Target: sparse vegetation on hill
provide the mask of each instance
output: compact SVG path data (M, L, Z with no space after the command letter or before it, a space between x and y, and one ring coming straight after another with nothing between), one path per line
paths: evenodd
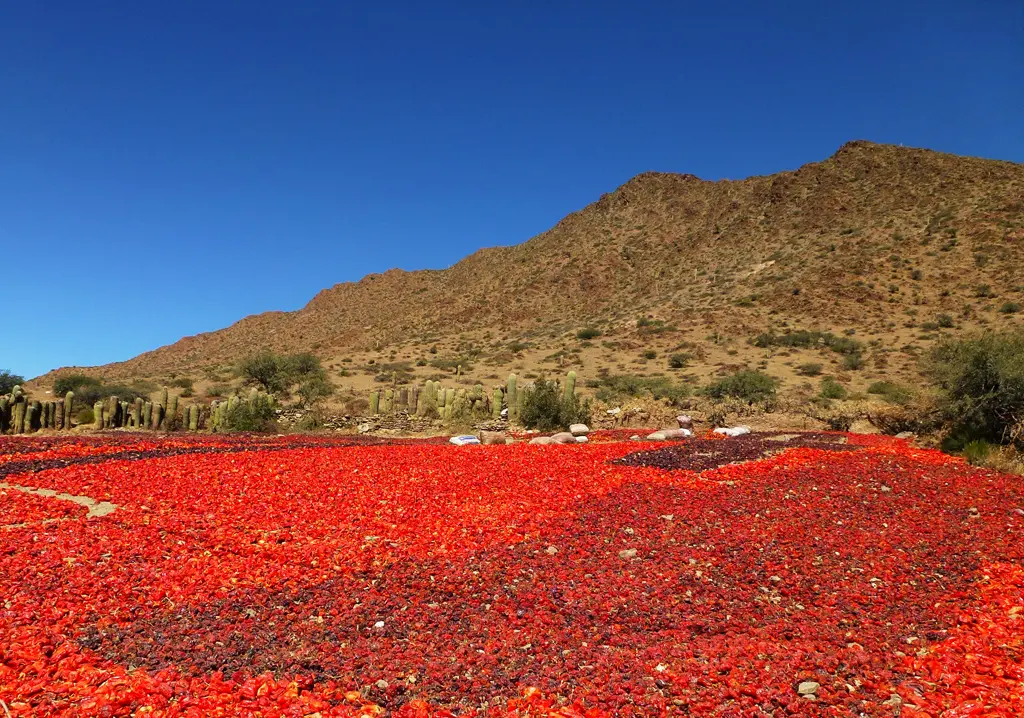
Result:
M68 368L37 382L43 389L68 373L87 373L106 384L144 378L164 387L175 376L195 377L195 394L205 397L208 386L228 386L235 368L259 345L278 358L303 352L324 364L332 386L367 392L376 385L423 383L428 378L490 386L512 371L526 377L572 368L585 378L672 373L676 384L705 385L747 367L774 378L780 396L798 390L811 397L820 391L808 377L832 376L852 394L878 382L920 386L920 361L941 340L983 330L996 331L1020 326L1024 294L1019 267L1024 265L1024 166L854 141L825 161L776 175L710 183L688 175L644 173L520 246L484 249L444 271L390 271L323 290L300 311L258 314L220 331L188 338L124 362L93 370ZM276 388L287 371L273 362L248 378L257 385ZM891 398L889 393L870 393L868 399Z

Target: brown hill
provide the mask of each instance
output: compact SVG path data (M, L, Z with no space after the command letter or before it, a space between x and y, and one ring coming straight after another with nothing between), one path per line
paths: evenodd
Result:
M827 160L769 176L711 183L689 175L643 173L545 232L515 247L482 249L447 270L409 272L393 270L321 291L302 310L252 315L223 330L190 337L123 362L86 370L109 379L191 377L199 381L226 381L236 360L262 347L284 352L313 351L333 368L336 384L366 387L383 366L425 377L436 372L437 357L455 357L476 365L466 380L489 380L512 370L535 373L573 366L586 374L666 371L665 352L687 350L694 379L742 365L757 365L793 382L801 355L753 347L748 339L767 329L805 328L851 333L872 348L864 371L844 377L854 384L913 373L917 354L943 333L1018 322L1012 307L1024 297L1024 165L852 141ZM582 327L597 327L603 336L584 342L575 336ZM934 327L940 313L954 319L952 330ZM825 359L839 372L836 355ZM37 381L48 385L53 373Z

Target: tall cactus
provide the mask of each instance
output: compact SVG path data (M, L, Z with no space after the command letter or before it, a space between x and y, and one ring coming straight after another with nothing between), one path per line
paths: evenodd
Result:
M65 399L58 399L55 403L54 415L55 429L62 430L66 428L66 420Z
M190 405L189 410L188 430L192 432L198 431L199 427L200 413L200 409L198 405Z
M134 427L137 430L142 429L143 423L144 401L141 397L136 397L132 411L132 419Z
M11 419L10 416L10 403L8 398L5 396L0 398L0 435L1 435L7 432L9 428Z
M371 391L370 396L370 414L374 416L379 415L380 403L380 395L379 391Z
M68 391L65 396L64 405L64 425L67 430L69 430L73 427L74 407L74 391Z
M566 378L566 383L564 388L563 399L564 402L568 403L570 399L574 396L575 390L576 378L577 376L575 371L569 371Z
M26 404L24 401L20 401L14 404L13 415L13 433L18 434L23 434L25 431L25 424Z
M141 428L148 429L152 426L152 417L153 403L148 401L143 403L143 411Z
M518 420L519 412L519 393L517 389L517 378L515 374L511 372L506 381L506 393L505 397L508 410L508 418L510 422Z
M384 393L384 404L383 413L390 414L394 412L394 389L390 388L387 388Z
M160 430L161 424L164 417L164 406L158 402L152 405L152 409L151 426L152 430L156 431Z
M179 399L177 395L170 397L165 424L165 429L168 431L172 431L176 429L178 425L178 405Z
M491 409L492 419L500 419L503 399L503 392L501 386L495 386L493 390Z
M100 430L104 428L104 408L102 400L95 402L93 407L94 419L94 428Z

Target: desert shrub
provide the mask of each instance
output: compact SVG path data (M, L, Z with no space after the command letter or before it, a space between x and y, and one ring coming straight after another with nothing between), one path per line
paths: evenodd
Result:
M925 331L934 331L939 329L940 325L936 322L923 322L921 325L921 329Z
M265 394L261 394L228 407L224 416L224 427L227 431L246 432L263 432L272 431L275 427L275 407L273 398Z
M801 330L795 330L786 334L776 334L772 332L767 332L756 336L751 342L756 346L764 348L775 347L802 348L811 348L817 346L824 346L837 353L846 355L859 354L863 348L861 343L847 336L838 336L828 332Z
M819 376L823 370L823 365L820 363L806 363L798 366L796 370L799 375L806 376Z
M205 392L207 397L226 397L230 392L230 387L225 385L215 384L208 387ZM194 393L189 386L189 388L184 390L181 395L184 396L186 391L188 391L190 396Z
M194 382L192 378L188 377L181 377L173 379L169 383L170 387L183 389L194 390Z
M942 313L936 316L936 322L940 328L954 328L954 321L951 315Z
M94 411L90 408L83 408L77 412L75 418L77 425L86 425L93 424L95 421Z
M688 353L677 353L671 355L668 360L668 367L674 369L681 369L686 368L692 359L692 355Z
M81 387L90 386L100 386L102 383L98 378L81 374L67 374L58 377L54 383L54 394L59 396L64 395L69 391L78 392ZM8 393L1 390L0 393Z
M602 332L595 328L589 326L578 331L576 335L577 338L583 340L589 340L601 336Z
M743 370L711 384L704 388L703 393L714 399L733 398L744 400L751 404L770 399L775 397L777 383L775 379L759 371L753 370Z
M582 400L575 394L567 399L563 398L561 387L556 382L540 379L533 385L524 389L525 394L520 419L525 427L546 431L566 428L573 423L589 423L591 414L590 403Z
M975 466L981 466L985 464L992 451L992 445L985 441L980 439L976 439L966 443L963 448L963 454L968 463Z
M313 409L302 416L296 424L295 428L300 431L315 431L323 428L326 420L323 412L319 409Z
M284 365L281 357L270 352L264 351L249 356L242 360L238 368L239 374L248 382L257 384L268 392L277 392L285 388L286 378Z
M619 402L625 398L650 397L656 400L664 400L674 405L678 405L692 394L689 386L685 384L680 384L667 377L648 377L624 375L613 375L603 377L593 382L588 382L588 386L597 389L596 395L598 399L609 404Z
M149 400L149 395L157 388L151 382L137 381L131 385L115 384L108 385L97 382L89 382L79 386L75 391L75 403L93 404L113 396L117 397L121 400L132 400L137 397Z
M237 372L247 383L256 384L268 393L275 393L284 391L303 379L323 372L320 361L316 356L309 353L300 353L292 355L280 355L267 351L262 351L241 360Z
M305 407L313 407L331 396L334 392L334 388L323 371L321 371L306 378L299 386L296 392Z
M1008 442L1012 430L1024 419L1024 331L1000 334L992 333L973 338L947 341L936 347L926 368L942 393L941 407L949 426L948 448L956 448L976 439L997 443Z
M841 364L845 370L857 370L863 367L864 360L861 354L847 354L843 356Z
M13 374L8 370L0 370L0 394L7 394L11 392L15 386L25 383L24 377Z
M470 358L465 356L444 356L435 358L430 360L429 364L438 369L452 373L457 372L460 365L463 372L472 371L472 362Z
M820 394L823 398L830 399L845 399L848 393L845 387L831 377L825 377L822 381Z
M1011 301L1007 301L1000 307L999 312L1005 314L1013 314L1019 312L1021 309L1021 304L1016 302Z
M890 403L900 405L906 404L912 397L910 390L903 386L889 381L879 381L871 384L867 389L868 394L876 395L881 397Z
M647 360L655 359L657 356L657 351L648 349L650 350L646 350L642 353L642 357Z

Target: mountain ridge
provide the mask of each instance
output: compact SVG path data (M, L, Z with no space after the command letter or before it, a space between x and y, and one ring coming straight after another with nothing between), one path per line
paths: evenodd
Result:
M123 361L85 370L110 379L165 376L230 365L254 350L312 351L327 361L351 354L406 352L427 340L455 346L469 334L501 333L503 340L549 338L553 347L585 324L601 323L614 330L627 329L641 314L678 325L683 339L726 328L732 336L767 329L780 322L880 329L910 308L955 311L983 283L999 294L1016 291L1010 268L1023 265L1024 165L856 140L845 144L827 159L778 173L735 180L705 180L690 174L644 171L521 244L480 249L444 270L389 270L323 289L299 310L250 315L221 330L194 335ZM62 368L40 378L45 382L54 375L82 368Z

